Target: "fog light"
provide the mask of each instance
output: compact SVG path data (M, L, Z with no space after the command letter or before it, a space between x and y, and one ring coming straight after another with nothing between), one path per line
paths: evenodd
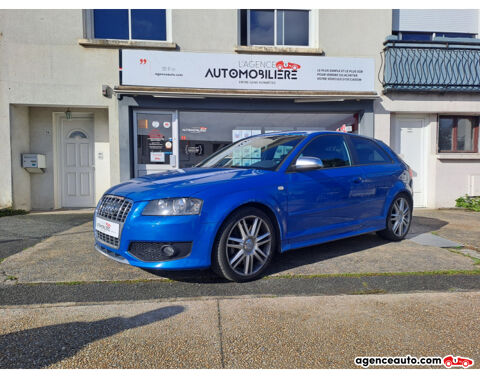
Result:
M166 245L161 249L163 254L169 257L171 257L175 255L176 253L176 251L174 247L170 245Z

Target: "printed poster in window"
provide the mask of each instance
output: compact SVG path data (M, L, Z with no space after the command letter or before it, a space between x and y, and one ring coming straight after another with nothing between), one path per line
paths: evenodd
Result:
M242 138L246 138L251 136L252 134L252 130L242 130Z
M232 142L235 142L241 139L242 139L242 130L232 130Z
M150 161L153 163L165 163L165 153L163 152L152 152L154 151L150 152Z

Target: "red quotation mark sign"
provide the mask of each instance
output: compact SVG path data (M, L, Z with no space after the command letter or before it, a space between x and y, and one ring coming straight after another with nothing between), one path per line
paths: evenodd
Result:
M139 60L140 64L146 64L147 63L147 59L143 59L143 58Z

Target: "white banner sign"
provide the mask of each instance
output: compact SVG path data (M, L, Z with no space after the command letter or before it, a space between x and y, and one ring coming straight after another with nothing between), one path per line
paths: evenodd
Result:
M316 56L249 55L233 54L168 52L145 50L122 50L122 85L132 86L219 89L270 90L320 91L349 92L374 92L374 60L370 58L340 58Z

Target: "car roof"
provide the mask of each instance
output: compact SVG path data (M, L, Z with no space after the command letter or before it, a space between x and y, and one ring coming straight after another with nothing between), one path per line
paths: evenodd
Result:
M371 140L377 142L381 142L381 141L369 136L358 134L349 133L337 131L321 130L296 130L292 131L283 131L259 134L246 138L251 138L265 136L270 135L274 136L275 135L279 136L284 135L293 135L312 136L329 134L346 135L350 135L355 137L359 137Z
M337 134L341 135L350 134L348 133L338 131L320 130L295 130L293 131L287 131L271 132L263 134L259 134L251 137L263 136L268 135L311 135L332 134ZM351 134L349 135L354 135L371 139L370 137L362 135L355 134Z

